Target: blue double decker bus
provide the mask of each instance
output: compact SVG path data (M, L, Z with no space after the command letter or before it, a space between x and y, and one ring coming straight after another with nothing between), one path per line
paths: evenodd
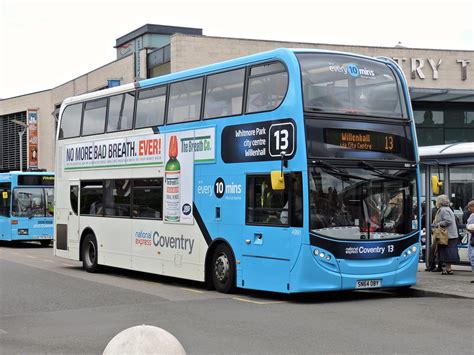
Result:
M413 117L405 79L401 70L392 60L335 52L300 49L279 49L67 99L62 105L56 152L56 174L55 255L82 261L85 270L94 272L104 265L202 281L222 292L230 292L236 287L287 293L412 286L416 281L420 230L417 203L419 199L419 167Z
M38 241L44 246L48 246L51 242L53 238L54 193L54 174L43 172L9 172L11 173L0 173L0 241Z

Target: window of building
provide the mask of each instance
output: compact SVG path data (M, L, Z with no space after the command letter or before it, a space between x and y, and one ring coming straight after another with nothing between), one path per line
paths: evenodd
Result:
M137 104L135 124L135 128L142 128L162 125L164 121L166 98L166 86L162 86L156 88L139 91Z
M171 124L175 123L199 120L200 116L203 79L202 77L178 82L170 84L170 94L168 112L167 123Z
M98 180L96 181L85 181L81 182L80 205L80 215L103 216L104 212L103 209L103 181Z
M131 186L131 181L127 179L115 179L113 180L105 180L104 183L103 197L104 211L104 216L123 217L130 218Z
M444 112L440 110L418 110L414 112L415 121L417 132L418 144L421 146L426 146L440 144L444 144Z
M71 105L65 108L61 120L61 124L59 134L59 139L76 137L80 135L80 131L82 112L82 103Z
M86 135L99 134L104 132L107 107L107 99L103 99L87 102L85 103L83 120L82 129L82 135Z
M247 188L246 211L246 224L252 224L275 225L289 225L288 214L289 210L288 201L288 189L282 190L272 190L270 175L259 175L257 176L247 176ZM285 185L287 186L288 179L285 176Z
M279 106L283 99L286 93L288 85L288 74L283 64L279 62L266 64L257 66L250 68L250 75L248 85L246 112L249 113L268 111L272 110Z
M463 105L453 104L442 104L430 105L434 108L428 108L427 104L420 105L414 109L414 114L417 133L418 143L421 146L438 145L462 142L474 142L474 111L466 110Z
M109 106L107 126L107 132L111 132L131 129L133 122L133 114L135 99L135 92L130 92L124 94L113 96L109 99Z
M245 70L246 69L240 69L208 76L206 87L206 93L204 114L204 118L212 118L228 116L241 114L242 110L242 106Z
M163 211L163 178L156 178L154 179L140 179L134 180L133 191L133 199L132 214L133 218L162 219Z
M470 142L474 141L474 111L467 111L459 109L445 110L445 144L460 142Z

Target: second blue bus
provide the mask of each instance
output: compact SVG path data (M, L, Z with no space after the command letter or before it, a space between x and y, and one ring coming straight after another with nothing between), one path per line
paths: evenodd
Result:
M38 241L44 246L48 246L51 242L53 238L54 194L54 174L43 172L9 172L11 173L0 173L0 241Z

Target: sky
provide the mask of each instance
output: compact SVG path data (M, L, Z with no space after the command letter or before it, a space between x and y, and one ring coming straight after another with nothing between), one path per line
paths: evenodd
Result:
M116 39L146 24L153 24L201 28L206 36L260 39L316 43L393 47L400 42L404 47L439 49L474 50L474 0L366 0L284 0L92 0L33 1L15 0L0 0L0 98L7 98L53 88L116 59L115 43Z

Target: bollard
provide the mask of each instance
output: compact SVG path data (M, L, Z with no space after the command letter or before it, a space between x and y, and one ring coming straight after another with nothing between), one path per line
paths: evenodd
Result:
M162 328L146 325L142 325L129 328L114 336L107 345L103 353L104 355L127 354L168 354L185 355L186 353L183 347L176 337Z

